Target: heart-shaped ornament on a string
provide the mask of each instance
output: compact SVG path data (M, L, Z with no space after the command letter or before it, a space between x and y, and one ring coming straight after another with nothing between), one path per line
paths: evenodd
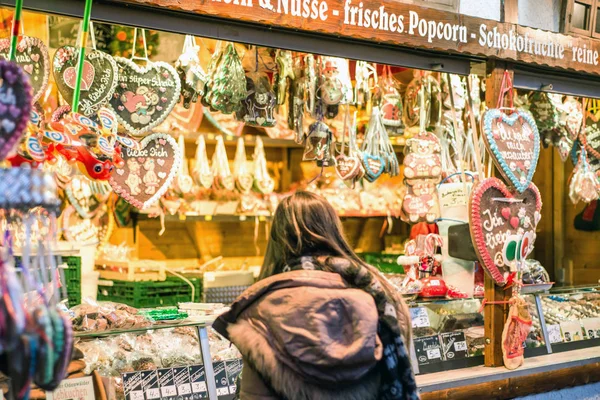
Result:
M79 111L86 116L92 116L111 99L117 85L118 77L118 70L116 62L109 54L96 50L86 51L80 92L80 104ZM63 46L56 51L53 61L53 72L57 87L64 99L71 105L77 78L78 48L71 46Z
M518 109L514 110L510 115L499 109L490 109L483 114L482 125L486 145L502 175L522 194L529 186L533 177L539 159L540 145L539 133L535 121L529 112Z
M152 62L148 61L146 66L140 66L132 60L120 57L114 57L118 67L119 82L109 103L119 121L130 134L137 136L142 136L165 120L179 99L181 87L180 79L174 67L164 62Z
M169 187L180 168L182 156L177 143L170 135L162 133L153 133L142 139L139 149L125 148L122 155L124 166L113 170L110 180L110 184L116 193L132 205L141 210L146 208L157 202Z
M22 36L17 45L16 61L28 75L30 84L32 88L32 102L36 102L41 96L48 86L48 82L50 69L50 64L47 47L40 38L26 36ZM10 38L0 39L0 54L5 60L9 60L10 44Z
M344 154L341 154L336 157L336 164L335 168L338 175L342 180L352 180L359 174L360 170L360 159L357 157Z
M19 142L27 126L30 117L31 103L31 88L27 77L19 66L12 62L1 60L0 65L0 160L3 160L13 149Z
M512 193L502 181L496 178L488 178L478 184L471 192L469 210L471 237L480 262L497 284L505 285L506 279L505 273L510 270L510 263L522 260L531 252L536 236L535 229L541 217L542 200L538 189L533 183L521 193Z

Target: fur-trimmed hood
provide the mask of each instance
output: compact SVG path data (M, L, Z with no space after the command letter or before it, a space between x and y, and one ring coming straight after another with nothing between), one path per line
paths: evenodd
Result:
M213 325L214 329L232 341L241 352L245 360L278 395L289 400L368 400L377 398L379 384L379 374L376 366L382 357L382 344L377 335L378 315L373 298L362 290L349 288L338 274L319 271L302 270L283 273L261 281L250 288L234 303L229 311L218 318Z

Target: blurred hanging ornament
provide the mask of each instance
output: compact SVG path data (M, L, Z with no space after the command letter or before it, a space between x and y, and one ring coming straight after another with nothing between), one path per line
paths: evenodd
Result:
M391 68L388 66L384 66L384 73L378 83L382 121L389 135L402 135L404 131L404 125L402 119L402 113L403 109L402 100L399 89L399 83L396 81L391 73Z
M178 139L178 143L179 151L182 156L182 161L179 172L173 181L173 189L178 195L183 196L190 193L193 188L194 182L192 178L189 173L188 161L185 155L185 143L184 136L180 135Z
M225 114L230 114L238 110L243 100L247 97L246 78L244 70L241 61L233 44L229 42L223 54L219 59L219 63L215 70L212 80L209 95L210 107Z
M275 187L275 181L270 177L267 166L266 156L262 139L257 135L256 140L254 155L254 188L260 193L265 194L269 194L273 192Z
M207 189L211 188L213 184L214 180L214 175L209 163L204 136L205 135L199 135L197 142L197 146L195 158L195 164L193 168L193 177L195 181L198 185Z
M276 103L276 97L271 88L270 80L266 74L257 72L246 75L247 89L247 96L236 113L236 119L243 121L246 125L264 127L272 127L276 125L276 121L273 114Z
M218 189L223 189L231 191L235 188L235 183L234 178L231 172L225 146L224 141L222 136L217 136L217 141L214 155L212 161L212 168L214 179L214 186Z
M243 193L249 193L252 189L254 179L248 165L248 163L244 143L244 138L238 138L235 158L234 161L234 171L233 173L237 189Z
M191 103L197 102L198 98L204 95L206 83L208 78L206 73L201 66L198 54L200 48L196 43L194 36L186 35L183 50L175 65L181 81L181 94L183 107L189 108Z
M281 105L285 104L287 90L289 83L295 79L294 68L293 70L292 52L285 50L278 49L276 53L275 60L278 68L275 80L276 84L276 90L277 104Z

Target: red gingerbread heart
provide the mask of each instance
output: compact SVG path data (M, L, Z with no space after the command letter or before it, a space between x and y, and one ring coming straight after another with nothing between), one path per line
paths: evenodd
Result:
M515 236L522 237L527 234L534 242L535 238L535 229L540 218L542 203L538 188L533 183L522 193L512 193L503 182L496 178L489 178L476 185L471 194L469 209L471 237L477 254L481 264L496 282L502 285L506 283L504 273L509 271L509 266L505 264L503 257L504 246L507 239ZM510 219L504 217L508 214L512 215Z
M95 69L89 61L85 60L83 67L83 72L80 90L85 91L89 90L94 80L95 76ZM77 72L75 66L70 67L66 68L63 74L63 78L66 85L70 88L74 90L76 85L76 80Z

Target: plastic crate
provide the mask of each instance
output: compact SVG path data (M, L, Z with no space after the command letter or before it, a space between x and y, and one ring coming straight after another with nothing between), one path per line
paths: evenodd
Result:
M67 264L68 268L62 270L65 280L63 283L66 287L69 307L72 307L81 303L81 257L77 256L62 256L60 260L57 255L56 257L57 267L61 259L63 264ZM21 257L16 256L15 260L18 266L21 262Z
M150 282L146 281L137 282L113 280L111 286L100 285L97 298L102 301L110 301L122 303L138 308L148 308L164 306L176 306L180 302L187 302L191 301L192 290L188 284L180 279L170 277L163 281ZM202 280L195 278L189 278L195 288L194 301L200 302L202 297Z
M397 264L398 254L374 253L363 253L358 255L368 264L377 267L381 272L385 273L389 273L404 274L405 272L403 266Z

